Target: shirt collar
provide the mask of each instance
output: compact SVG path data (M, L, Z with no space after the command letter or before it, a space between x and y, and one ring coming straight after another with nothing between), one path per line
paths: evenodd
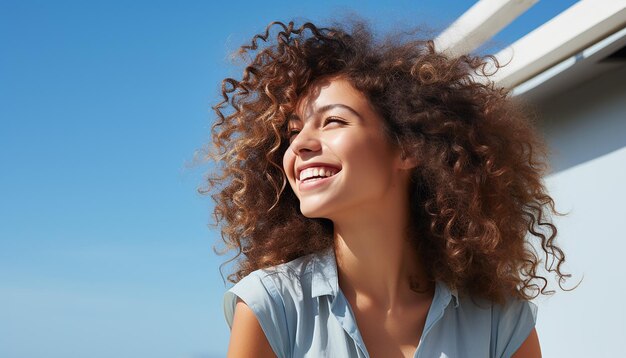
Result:
M331 246L314 256L312 270L312 285L311 292L313 297L317 297L325 295L330 295L336 297L339 289L338 282L338 276L336 259L333 247ZM453 300L455 308L459 306L459 299L457 290L454 288L449 288L443 281L437 281L435 289L440 291L440 296L446 304Z
M313 260L312 275L312 287L311 292L313 297L317 297L325 295L330 295L336 298L338 291L338 277L336 260L334 250L332 246L315 255Z
M442 301L447 305L452 299L455 308L459 307L459 298L457 290L454 288L450 288L442 281L437 281L437 287L441 292Z

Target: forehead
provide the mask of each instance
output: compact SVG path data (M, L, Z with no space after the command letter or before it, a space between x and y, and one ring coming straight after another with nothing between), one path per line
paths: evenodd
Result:
M347 80L343 78L330 78L328 79L321 79L312 83L299 99L296 105L295 114L296 119L305 119L312 116L321 109L330 110L348 110L348 108L355 110L360 115L367 115L374 111L365 94L358 90Z

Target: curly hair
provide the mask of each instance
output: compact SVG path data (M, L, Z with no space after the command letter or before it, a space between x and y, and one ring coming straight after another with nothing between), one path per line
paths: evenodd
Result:
M508 91L491 83L486 68L501 68L494 56L472 56L449 57L436 50L433 40L419 39L408 33L392 35L377 40L365 22L359 21L352 24L322 28L307 22L298 27L292 23L273 22L237 53L247 60L241 79L225 78L222 83L222 101L213 107L218 117L212 128L212 158L219 166L207 176L207 186L198 190L203 194L211 193L215 202L214 215L226 247L225 252L236 249L237 268L227 279L236 282L254 270L279 264L327 248L334 243L331 220L307 218L300 213L298 200L288 184L282 165L282 155L288 147L287 119L310 84L321 77L341 76L362 92L381 115L388 136L419 163L412 173L410 191L412 227L409 237L418 259L423 260L429 279L444 281L448 286L471 295L499 302L510 296L527 299L555 292L547 290L548 280L538 271L544 258L547 272L556 275L560 285L569 276L561 271L565 253L555 244L557 229L550 221L545 207L558 216L553 199L547 194L542 178L547 170L547 145L532 124L533 118L521 103L512 99ZM542 258L530 240L534 238L538 241Z

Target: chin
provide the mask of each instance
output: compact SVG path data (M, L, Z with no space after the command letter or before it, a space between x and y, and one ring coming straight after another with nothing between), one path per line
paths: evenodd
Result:
M318 205L310 205L304 204L301 202L300 206L300 210L303 216L313 219L314 218L328 218L328 214L323 208Z
M301 212L303 216L313 219L314 218L323 218L323 215L319 214L318 211L314 210L309 210L302 208L301 207Z

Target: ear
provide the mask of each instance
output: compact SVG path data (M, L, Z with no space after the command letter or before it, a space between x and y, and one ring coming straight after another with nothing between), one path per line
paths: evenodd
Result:
M399 158L399 168L405 170L409 170L414 168L417 167L418 163L419 163L417 159L413 156L409 155L404 151L402 151Z

